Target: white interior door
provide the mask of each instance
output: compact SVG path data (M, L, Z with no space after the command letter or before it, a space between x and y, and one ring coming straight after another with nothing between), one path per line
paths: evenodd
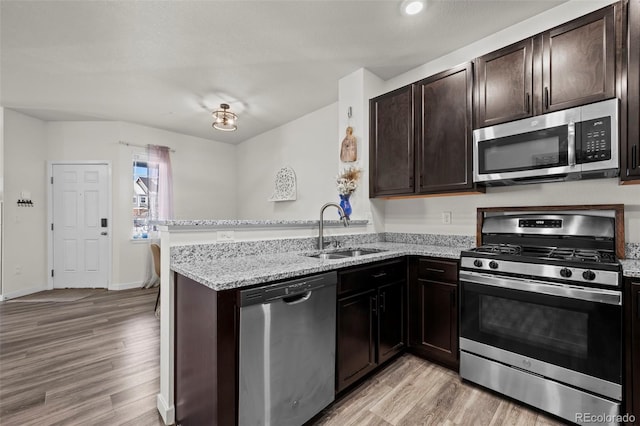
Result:
M52 164L53 244L53 288L107 288L111 266L109 253L111 220L109 212L109 170L107 164Z

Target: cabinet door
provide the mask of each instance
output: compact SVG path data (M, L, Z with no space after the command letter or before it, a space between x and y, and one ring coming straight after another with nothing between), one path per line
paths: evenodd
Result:
M475 127L479 128L531 116L532 112L532 98L533 82L532 77L533 37L475 59L475 71L477 86L476 123Z
M410 309L410 345L417 350L419 354L454 367L458 365L457 295L457 285L421 279L417 279L414 283L410 283L410 299L413 303Z
M626 147L622 146L623 152L623 160L627 160L621 164L621 172L623 180L631 180L640 179L640 0L630 0L628 6L628 45L627 49L628 61L627 106L628 110Z
M542 104L543 112L550 112L610 98L615 97L616 65L615 8L610 6L555 28L542 34Z
M418 152L420 169L419 193L428 193L447 192L472 188L472 65L469 63L430 77L416 84L416 119L418 131Z
M413 114L413 93L412 86L406 86L402 88L370 100L370 196L409 194L414 192L414 137Z
M375 318L374 313L377 303L377 298L375 290L373 290L338 300L337 319L337 357L336 362L337 380L336 389L338 393L376 367L375 356Z
M378 363L382 363L402 350L406 343L405 336L405 292L406 282L402 281L379 287L378 292Z

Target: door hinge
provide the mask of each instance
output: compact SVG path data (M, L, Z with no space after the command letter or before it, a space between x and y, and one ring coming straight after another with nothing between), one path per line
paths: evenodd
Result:
M50 177L50 183L53 184L53 177L54 176Z
M52 268L51 273L51 277L54 277L54 271Z
M55 224L51 223L51 231L55 230L54 229L54 225Z

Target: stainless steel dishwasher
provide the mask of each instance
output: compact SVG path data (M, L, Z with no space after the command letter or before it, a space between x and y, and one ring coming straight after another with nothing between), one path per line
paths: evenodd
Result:
M336 292L337 275L335 271L309 277L241 291L240 317L239 410L239 425L301 426L334 400L335 376Z

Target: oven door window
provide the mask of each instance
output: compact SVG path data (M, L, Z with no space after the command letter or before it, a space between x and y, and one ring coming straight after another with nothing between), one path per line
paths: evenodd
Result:
M485 174L530 170L564 166L568 166L568 127L565 125L506 137L482 141L478 143L479 174Z
M574 299L462 282L461 323L461 336L465 338L603 379L615 383L621 383L621 306L611 305Z

